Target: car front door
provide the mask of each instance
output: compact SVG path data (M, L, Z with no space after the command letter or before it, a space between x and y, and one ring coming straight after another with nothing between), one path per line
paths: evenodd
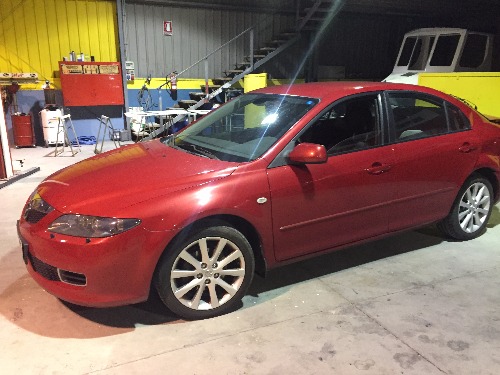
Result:
M327 163L319 164L289 165L271 165L267 172L271 192L275 257L280 261L328 249L385 233L388 229L389 205L393 195L392 188L393 177L391 173L392 157L392 148L384 145L380 111L380 98L378 94L353 98L332 107L332 111L327 111L302 134L295 141L323 144L330 150ZM349 107L355 111L349 114ZM360 116L364 110L366 116Z

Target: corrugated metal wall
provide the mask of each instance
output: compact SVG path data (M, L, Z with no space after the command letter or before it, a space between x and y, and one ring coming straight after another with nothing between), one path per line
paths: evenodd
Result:
M2 0L0 8L0 72L36 72L41 80L46 79L53 80L58 70L58 62L71 51L95 56L96 61L118 61L118 41L115 0Z
M289 15L268 14L251 12L188 8L180 8L167 6L126 4L125 31L126 55L128 60L135 61L136 76L145 77L150 74L154 77L164 77L174 70L181 71L251 26L256 25L255 47L261 46L281 31L292 28L294 24L294 17ZM243 60L244 56L249 53L248 36L224 48L209 59L209 78L221 76L223 71L234 68L234 64ZM182 76L188 78L203 78L205 74L204 64L199 64ZM172 21L172 36L163 36L163 21Z

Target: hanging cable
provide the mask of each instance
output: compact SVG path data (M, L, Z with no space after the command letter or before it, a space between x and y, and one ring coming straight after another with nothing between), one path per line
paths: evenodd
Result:
M141 89L139 90L137 99L138 99L139 106L141 106L142 107L144 111L148 111L152 109L153 105L152 97L150 92L147 86L150 84L151 80L151 76L150 74L144 83Z

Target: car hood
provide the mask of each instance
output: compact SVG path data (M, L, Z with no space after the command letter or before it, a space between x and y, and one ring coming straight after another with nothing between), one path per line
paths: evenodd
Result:
M53 174L41 183L38 190L42 197L52 206L61 212L66 213L70 212L100 216L112 215L126 207L197 185L229 176L237 168L238 163L224 162L190 154L165 145L158 140L135 144L95 156L63 169Z

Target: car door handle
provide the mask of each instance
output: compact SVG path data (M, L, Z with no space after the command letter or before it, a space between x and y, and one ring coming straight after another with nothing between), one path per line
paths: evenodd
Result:
M476 150L476 147L473 145L467 142L465 142L460 148L459 146L459 151L463 152L464 153L468 153L473 151Z
M378 162L374 162L370 168L366 168L365 171L370 174L378 175L388 171L393 167L391 165L385 164Z

